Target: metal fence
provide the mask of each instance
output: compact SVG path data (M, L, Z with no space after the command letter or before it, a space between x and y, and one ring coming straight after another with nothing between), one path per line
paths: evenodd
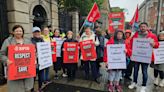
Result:
M7 7L6 0L0 0L0 48L5 38L8 37L9 34L8 27L7 12Z

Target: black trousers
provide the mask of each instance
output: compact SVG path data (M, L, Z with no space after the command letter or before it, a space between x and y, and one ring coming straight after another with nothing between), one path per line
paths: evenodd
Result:
M90 68L91 66L92 78L95 79L99 76L99 72L98 68L97 63L96 61L83 61L84 65L85 76L86 78L90 76L89 75Z
M65 69L66 67L67 71L68 78L74 79L76 75L77 65L76 63L73 63L69 64L65 64Z
M135 63L133 62L135 61L130 61L128 65L126 70L125 71L125 77L129 78L132 74L133 68Z
M159 74L160 79L164 79L164 72L162 71L161 71L154 69L154 77L157 78Z

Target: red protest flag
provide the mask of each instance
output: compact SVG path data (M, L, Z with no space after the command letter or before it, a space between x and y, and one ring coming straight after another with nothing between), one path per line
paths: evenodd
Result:
M139 13L138 4L134 15L132 19L129 23L130 26L131 24L131 27L134 23L138 23L139 19Z
M78 43L76 42L64 42L64 54L63 52L64 56L64 63L78 63L78 54L79 56L78 52L79 54L78 47Z
M35 46L30 44L28 45L12 45L8 46L8 56L9 60L13 62L13 63L8 66L8 79L11 80L15 80L27 78L31 78L36 76L36 70L35 59L36 61L35 52Z
M55 62L57 61L56 54L56 42L51 42L51 46L52 54L52 61Z
M97 4L95 3L97 2L95 2L87 17L87 20L90 22L96 22L96 20L97 20L101 17L99 9Z
M95 46L92 40L86 40L88 41L84 41L80 42L80 46L83 60L85 61L93 59L96 59L97 57Z

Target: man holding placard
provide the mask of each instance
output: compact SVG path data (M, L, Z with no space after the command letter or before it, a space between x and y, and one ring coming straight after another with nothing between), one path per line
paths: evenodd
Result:
M148 26L149 25L145 22L144 22L139 25L140 29L140 31L136 32L132 38L131 41L132 56L131 57L132 61L135 61L134 69L133 82L132 84L127 87L130 89L132 89L136 87L137 83L139 67L141 64L142 69L143 79L142 86L140 92L145 92L146 88L147 81L148 77L148 72L147 74L148 65L152 62L150 61L154 61L154 56L152 54L153 48L158 48L159 45L158 40L156 36L156 35L149 31Z

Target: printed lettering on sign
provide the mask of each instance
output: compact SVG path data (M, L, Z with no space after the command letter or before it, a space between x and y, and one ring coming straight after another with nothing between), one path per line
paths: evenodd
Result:
M27 78L31 78L36 76L36 72L35 59L36 61L35 54L35 46L33 45L28 44L30 45L11 45L8 47L8 51L9 55L8 54L9 61L10 59L13 63L8 66L8 79L11 80L15 80Z

